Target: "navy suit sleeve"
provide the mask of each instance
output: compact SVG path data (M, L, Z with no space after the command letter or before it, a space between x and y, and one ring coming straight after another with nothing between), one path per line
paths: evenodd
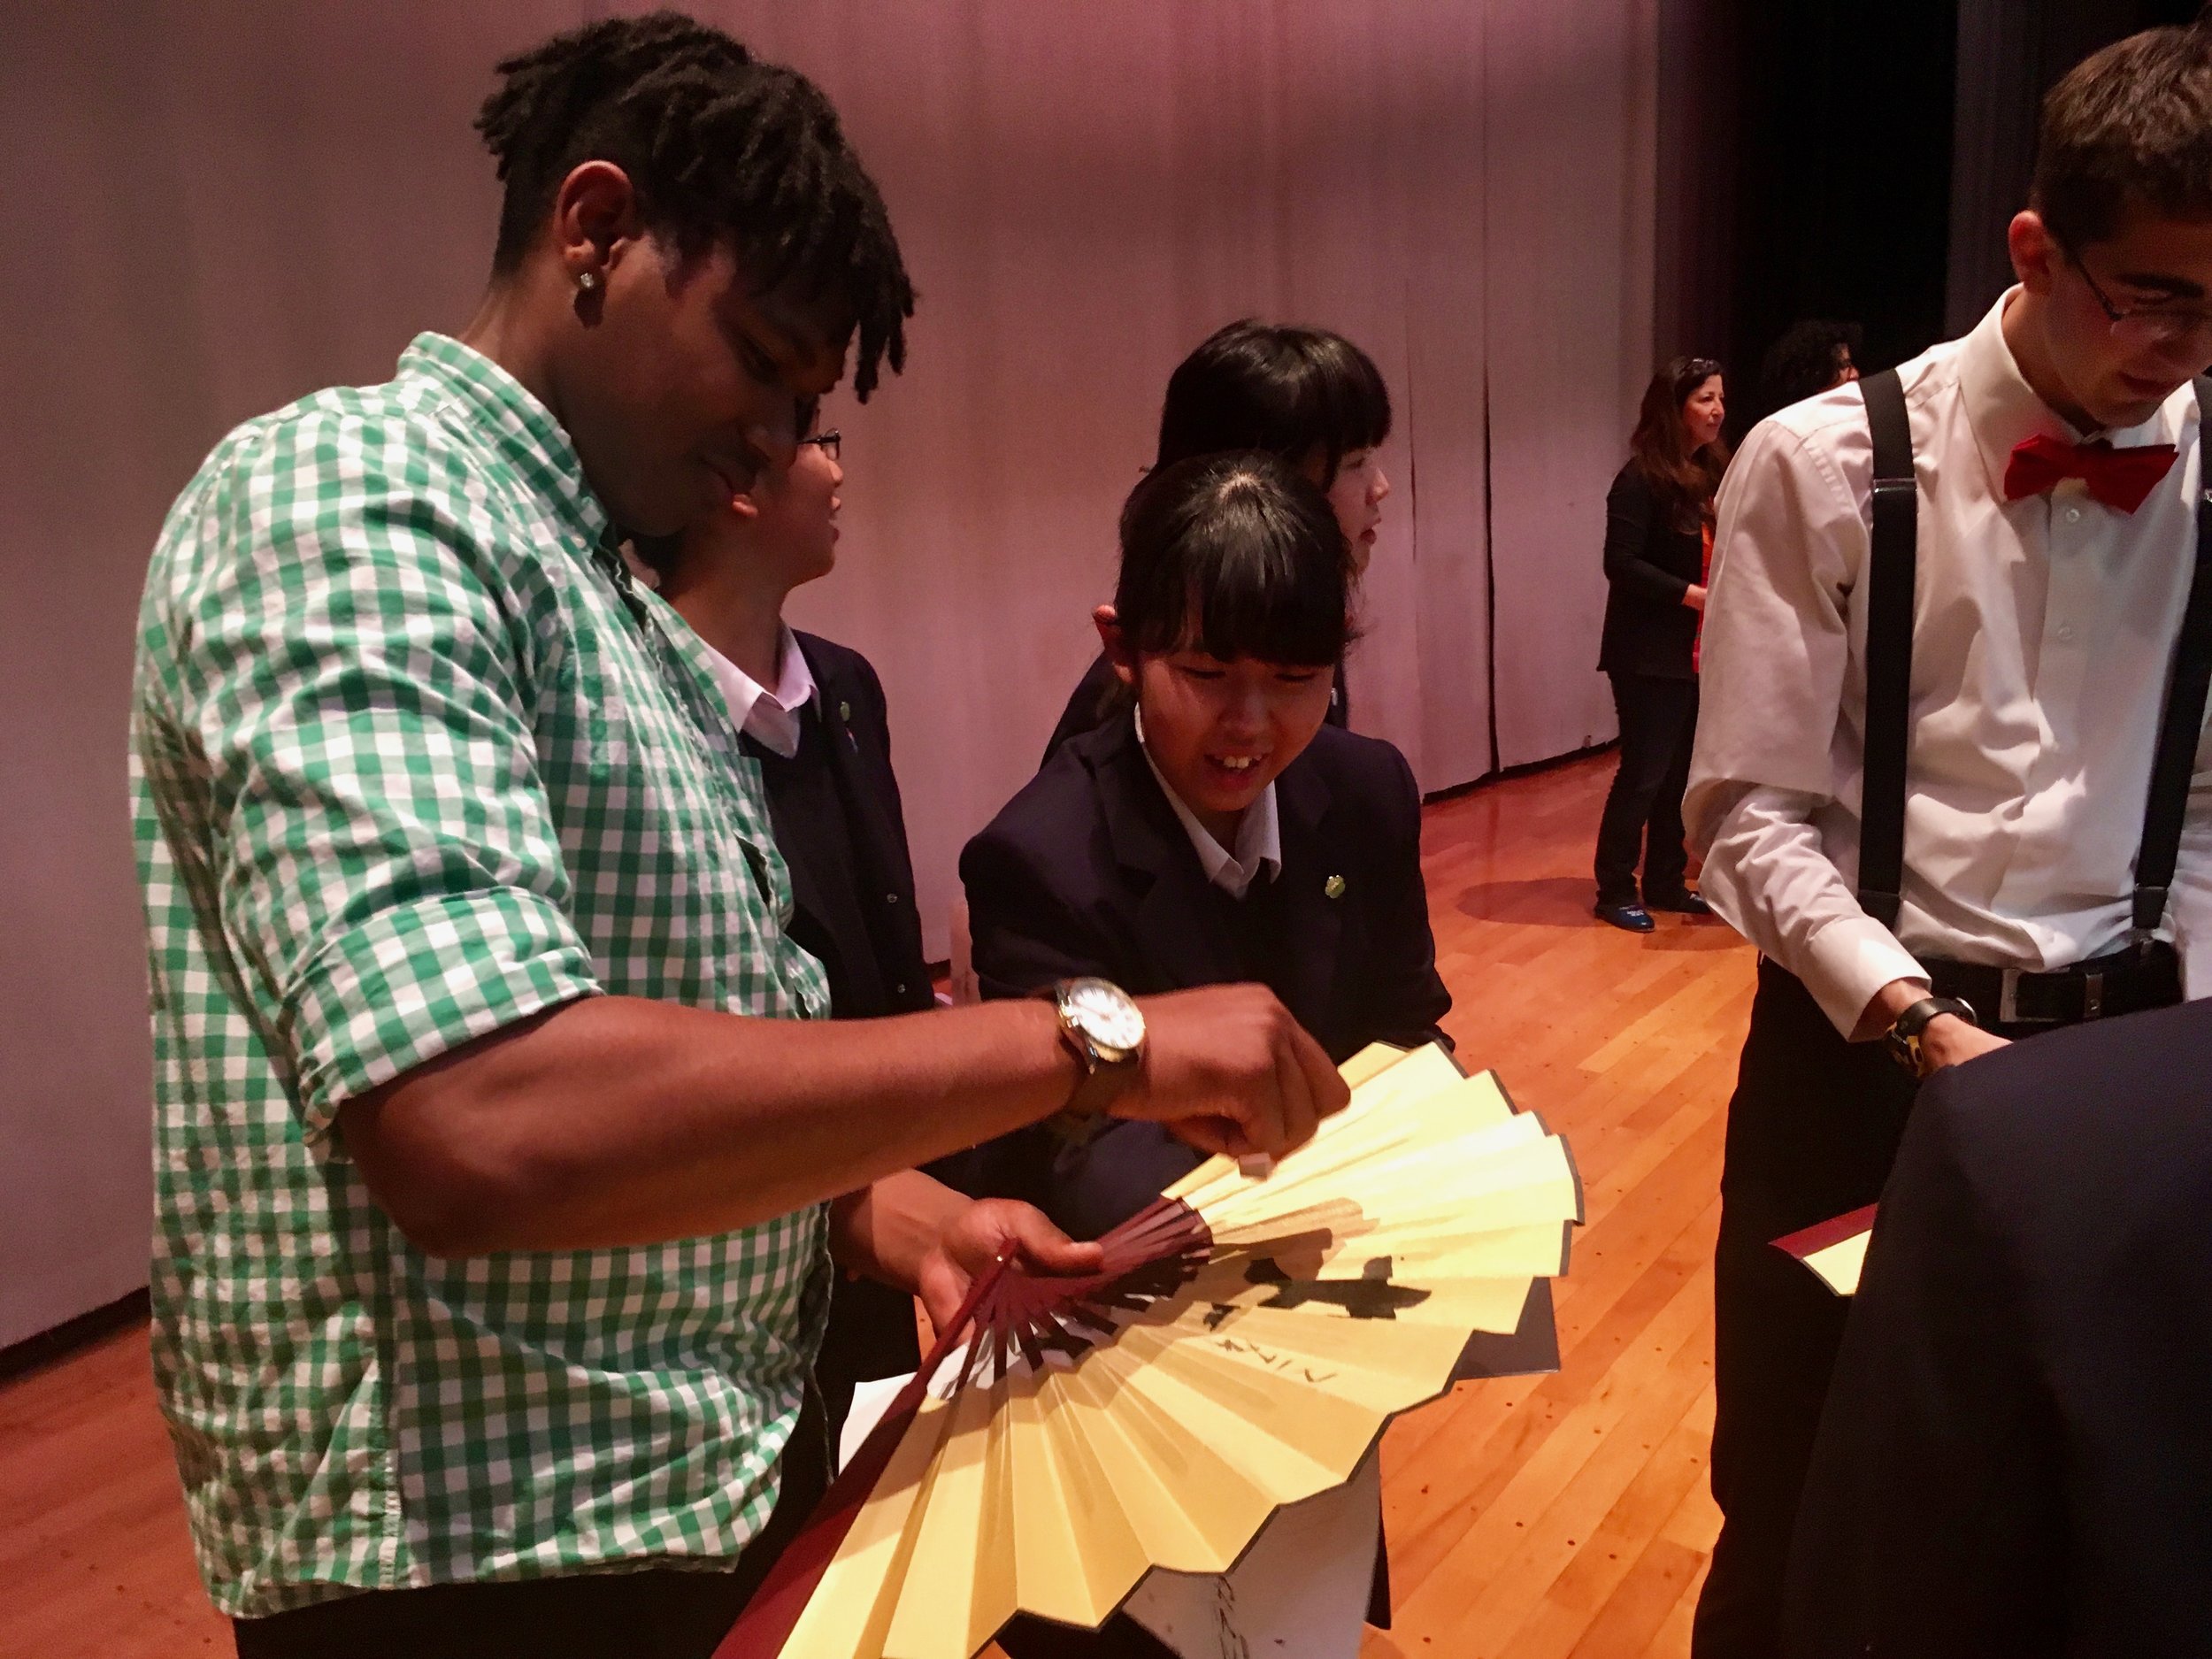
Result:
M1645 556L1658 520L1658 504L1649 484L1632 465L1617 476L1608 495L1603 565L1608 580L1644 599L1661 604L1681 604L1689 585L1684 579L1660 567Z
M985 1000L1025 997L1062 979L1095 975L1127 982L1098 932L999 822L968 842L959 866L969 904L972 961ZM1059 1201L1065 1181L1056 1167L1060 1142L1044 1125L1032 1125L984 1144L968 1154L957 1186L973 1196L1016 1197L1042 1208L1064 1226L1085 1225ZM1103 1228L1089 1227L1078 1236L1091 1236Z
M972 961L986 1000L1025 997L1064 978L1101 976L1124 982L1123 966L1102 933L1064 892L1057 889L1048 870L994 825L969 842L961 857L960 871L969 906Z
M910 891L913 885L910 852L903 815L902 796L895 776L887 714L887 700L878 674L867 659L856 654L852 658L872 728L879 742L885 783L885 804L896 833L900 855L904 861L905 884Z
M1990 1092L2022 1081L2019 1068L1981 1060L1941 1076L1921 1092L1886 1191L1830 1394L1794 1539L1789 1586L1787 1651L1797 1659L2014 1659L2064 1649L2065 1551L2059 1415L2040 1379L2028 1307L2002 1216L1977 1187L1962 1108L2016 1124L2032 1102Z
M1382 899L1375 916L1372 959L1369 968L1368 1026L1378 1039L1408 1048L1434 1041L1453 1046L1439 1025L1451 1007L1451 997L1437 970L1427 897L1420 861L1420 806L1417 787L1409 765L1394 749L1388 751L1394 772L1386 784L1390 828L1386 865L1381 872Z

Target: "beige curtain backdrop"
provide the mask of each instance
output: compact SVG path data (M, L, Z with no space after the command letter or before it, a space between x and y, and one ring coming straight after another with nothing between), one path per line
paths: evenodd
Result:
M1393 388L1399 426L1382 458L1394 484L1351 672L1356 724L1401 745L1430 790L1605 738L1611 722L1594 662L1602 501L1649 357L1651 0L1226 0L1041 6L1032 0L825 0L805 6L725 2L695 8L826 87L885 191L922 296L909 372L865 408L834 399L849 474L839 572L798 601L795 618L866 650L886 680L924 908L940 955L959 847L1022 782L1093 644L1087 611L1110 590L1115 511L1150 453L1161 389L1174 362L1212 326L1248 312L1338 327L1373 354ZM125 802L125 717L135 598L161 513L228 426L326 383L381 380L412 333L465 322L485 273L497 197L468 123L498 55L603 10L569 0L121 0L77 8L0 0L0 196L22 242L0 329L0 1344L142 1284L147 1229L148 1064L142 951Z

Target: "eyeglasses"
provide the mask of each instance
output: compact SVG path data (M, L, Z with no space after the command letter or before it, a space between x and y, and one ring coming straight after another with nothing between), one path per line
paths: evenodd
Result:
M2116 306L2079 258L2069 249L2064 256L2082 277L2105 314L2115 336L2141 346L2171 345L2185 340L2203 340L2212 335L2212 309L2199 305L2171 305L2162 303L2125 309Z
M818 446L828 458L833 462L841 460L841 433L835 428L800 440L801 444Z

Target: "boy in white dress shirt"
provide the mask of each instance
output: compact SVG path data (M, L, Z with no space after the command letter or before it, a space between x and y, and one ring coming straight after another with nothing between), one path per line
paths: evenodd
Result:
M2212 30L2151 30L2086 59L2046 100L2032 204L2011 223L2008 245L2020 281L1974 330L1862 387L1849 384L1781 411L1749 434L1724 487L1703 646L1704 700L1685 816L1705 856L1701 891L1763 954L1757 997L1730 1118L1716 1276L1717 1404L1712 1480L1725 1521L1697 1615L1697 1655L1776 1655L1783 1571L1807 1462L1847 1310L1770 1240L1878 1198L1919 1079L2043 1029L2169 1002L2212 983L2212 788L2183 659L2212 661L2212 645L2177 649L2196 586L2199 634L2212 641L2212 576L2198 579L2199 374L2212 359ZM1903 533L1886 531L1878 572L1871 503L1878 473Z

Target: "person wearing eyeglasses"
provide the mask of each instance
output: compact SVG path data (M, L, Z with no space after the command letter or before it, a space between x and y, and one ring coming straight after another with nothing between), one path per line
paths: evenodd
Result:
M2020 1038L2212 990L2212 767L2203 744L2203 679L2212 669L2212 542L2200 542L2200 410L2193 379L2212 363L2212 27L2141 33L2078 65L2046 98L2031 203L2008 228L2017 282L1972 331L1901 366L1782 411L1749 434L1724 486L1702 649L1703 704L1686 806L1707 900L1762 952L1757 994L1729 1118L1716 1275L1715 1494L1724 1517L1694 1629L1700 1656L1777 1654L1785 1558L1847 1308L1770 1242L1878 1198L1921 1079Z
M787 933L825 967L833 1018L872 1018L931 1009L935 1000L922 941L900 790L893 770L887 702L878 674L861 652L786 624L783 607L794 589L828 575L835 565L843 482L841 434L832 428L803 438L788 467L765 469L717 516L679 537L634 543L664 598L690 624L745 753L761 770L776 844L790 871L794 910ZM816 1375L833 1434L843 1420L856 1381L911 1372L920 1361L910 1297L875 1279L839 1275Z

